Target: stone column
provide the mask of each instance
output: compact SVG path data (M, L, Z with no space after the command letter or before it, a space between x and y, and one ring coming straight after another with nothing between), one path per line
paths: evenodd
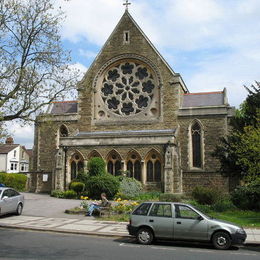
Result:
M144 186L146 183L146 165L144 160L142 160L141 163L141 181Z
M54 172L55 178L54 176L55 184L55 189L60 190L64 190L64 153L61 147L56 154L56 161L55 174Z
M169 144L168 143L166 148L165 155L165 159L164 176L164 192L167 193L174 193L173 186L174 166L173 156L174 150L174 149L173 145Z

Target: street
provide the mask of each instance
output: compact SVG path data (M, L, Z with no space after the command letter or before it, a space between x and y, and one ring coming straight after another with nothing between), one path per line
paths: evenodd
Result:
M41 232L20 230L0 228L1 235L0 238L0 259L89 259L101 259L112 260L123 259L125 260L136 259L140 260L145 259L153 260L174 259L182 260L183 259L190 259L194 260L199 259L232 259L236 260L243 259L260 259L260 247L253 246L241 247L240 248L234 247L230 250L224 251L215 250L211 245L175 242L157 242L153 245L147 246L136 244L134 240L130 238L103 238L95 236L78 235L70 234L63 234L47 232Z

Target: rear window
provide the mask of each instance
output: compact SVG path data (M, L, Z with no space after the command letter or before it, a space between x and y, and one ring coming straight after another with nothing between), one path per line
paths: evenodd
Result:
M148 212L151 206L151 203L144 203L142 204L131 214L136 215L147 215Z

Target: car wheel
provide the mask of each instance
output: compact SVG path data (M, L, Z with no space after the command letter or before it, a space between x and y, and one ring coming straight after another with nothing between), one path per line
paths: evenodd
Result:
M220 249L224 250L229 248L231 245L231 239L228 233L224 232L217 232L213 235L212 240L212 242L214 246L216 249Z
M16 210L16 215L21 215L22 214L23 206L21 203L19 203Z
M154 238L153 231L152 233L151 229L147 228L140 228L138 232L136 237L138 242L141 244L147 245L151 244Z

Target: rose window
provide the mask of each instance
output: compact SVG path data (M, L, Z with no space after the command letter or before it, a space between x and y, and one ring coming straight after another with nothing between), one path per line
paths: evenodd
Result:
M101 90L101 96L103 101L108 110L121 116L125 116L137 114L146 109L151 103L153 99L156 83L153 75L150 69L143 64L136 62L124 62L114 66L105 72L102 83Z

